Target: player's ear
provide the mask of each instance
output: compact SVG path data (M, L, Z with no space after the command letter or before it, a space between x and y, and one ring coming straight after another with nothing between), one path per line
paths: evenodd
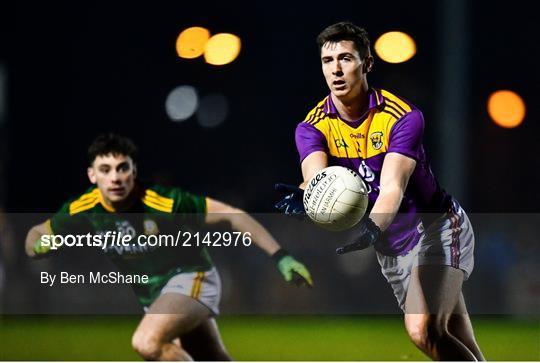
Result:
M363 71L364 73L368 73L371 72L372 69L374 64L374 60L373 56L369 55L365 58L364 62Z
M133 175L135 179L137 176L138 169L136 164L133 164Z
M95 175L95 173L93 167L88 167L87 170L87 175L89 179L92 184L96 184L97 183L97 179Z

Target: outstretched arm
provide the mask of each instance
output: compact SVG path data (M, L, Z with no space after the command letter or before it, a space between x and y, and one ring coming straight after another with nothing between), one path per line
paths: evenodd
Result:
M311 275L304 265L292 257L289 253L282 249L278 242L272 236L263 226L248 214L242 210L228 205L222 202L207 197L207 212L205 222L211 224L222 222L229 222L234 230L241 232L247 232L251 233L253 243L255 244L273 258L277 264L279 270L287 282L293 281L298 284L298 276L310 286L313 286Z
M270 256L277 252L280 248L279 244L263 226L244 211L221 202L207 197L207 211L205 223L213 224L221 222L228 222L231 224L231 228L240 232L250 232L253 238L253 242L260 248Z
M302 172L304 181L298 187L294 185L290 185L279 183L275 185L276 190L285 194L283 198L275 205L275 208L286 215L305 215L305 209L303 203L303 193L306 186L310 179L320 170L328 166L328 158L326 153L321 151L315 151L307 156L302 163Z
M327 167L328 165L328 157L326 152L321 151L315 151L307 156L302 162L301 166L303 178L304 180L300 186L303 190L305 187L311 178L319 171Z
M403 196L407 186L409 179L413 172L416 166L416 161L413 159L398 153L388 153L385 157L381 173L380 186L380 190L379 195L371 211L370 216L376 225L383 231L391 224L397 213L401 204Z
M30 257L34 258L42 255L48 252L48 249L42 247L40 243L42 236L49 233L48 227L47 226L47 222L46 222L33 226L28 232L26 238L25 244L25 248L26 254Z
M340 247L335 251L339 254L343 254L349 252L366 248L376 243L380 237L382 232L392 223L398 211L410 177L416 166L416 160L400 154L391 152L386 155L382 167L380 189L379 195L370 213L369 217L365 216L357 228L359 237L356 241Z

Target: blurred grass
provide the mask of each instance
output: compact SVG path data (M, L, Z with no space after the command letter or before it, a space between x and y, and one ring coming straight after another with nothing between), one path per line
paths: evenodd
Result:
M394 316L374 317L352 316L225 316L218 319L223 338L227 347L235 360L330 360L416 360L427 360L409 341L404 330L401 317ZM5 316L0 318L0 360L140 360L131 348L131 335L137 325L139 318L134 316L85 317ZM473 318L478 342L488 360L519 361L540 361L540 317L517 319L481 316Z

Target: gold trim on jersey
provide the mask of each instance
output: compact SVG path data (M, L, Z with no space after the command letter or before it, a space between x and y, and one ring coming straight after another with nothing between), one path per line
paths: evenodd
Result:
M52 228L51 221L51 219L50 218L45 221L45 227L49 235L54 235Z
M205 276L205 272L197 272L192 287L190 296L193 298L198 298L200 295L203 279L204 281Z
M171 213L173 210L174 200L171 198L164 197L153 191L149 189L146 189L142 201L145 204L150 207L164 212Z
M385 103L389 103L394 106L400 108L404 114L412 111L412 109L407 103L397 96L385 90L380 89L380 91L384 98Z
M340 158L359 158L366 159L387 152L391 129L397 121L412 110L410 106L398 97L384 90L374 90L377 107L372 107L366 119L357 127L353 127L341 119L337 115L324 113L323 108L329 96L319 102L315 108L308 113L305 122L311 125L321 132L326 138L329 155Z
M108 205L105 201L99 189L97 187L96 189L98 192L99 201L103 208L107 210L109 212L116 212L116 209L113 207Z
M326 98L319 102L316 107L311 110L306 117L304 121L310 124L314 124L321 120L321 116L324 116L324 112L325 104L328 98L327 96Z
M97 205L100 201L100 196L99 189L95 187L91 192L84 194L76 200L69 204L69 214L72 215L79 213L92 208Z

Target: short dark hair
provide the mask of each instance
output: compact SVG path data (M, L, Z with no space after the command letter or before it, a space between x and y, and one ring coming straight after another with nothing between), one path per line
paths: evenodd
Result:
M103 156L111 154L114 155L120 155L129 156L134 161L136 161L137 153L137 148L133 141L129 138L111 133L99 135L92 143L89 147L87 153L89 165L92 165L95 160L98 156Z
M345 40L353 41L358 52L361 58L363 58L370 54L370 41L366 30L348 21L344 21L329 26L320 33L317 38L317 42L320 51L326 42L337 42Z

